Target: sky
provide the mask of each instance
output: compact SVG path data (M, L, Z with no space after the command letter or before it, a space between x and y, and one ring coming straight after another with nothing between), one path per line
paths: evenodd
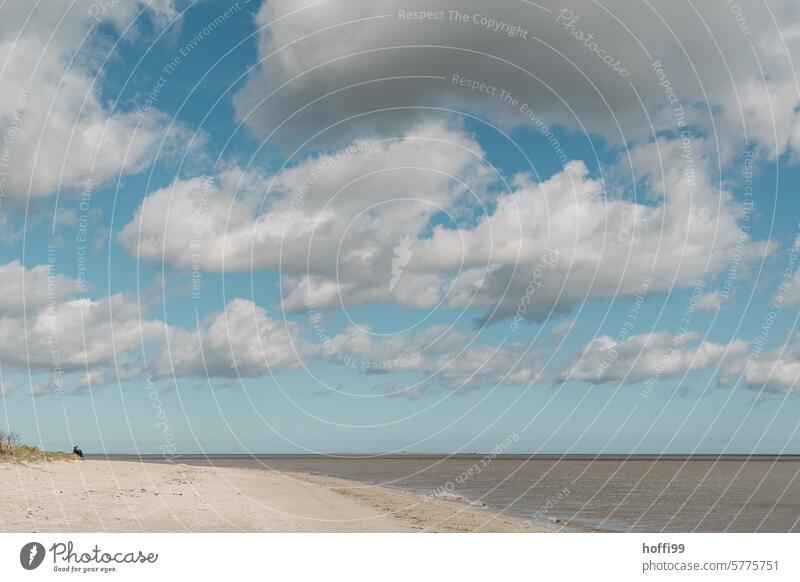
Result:
M489 452L515 434L510 453L800 453L799 233L800 135L800 9L795 2L594 2L358 0L199 0L5 0L0 6L0 427L44 448L116 453Z

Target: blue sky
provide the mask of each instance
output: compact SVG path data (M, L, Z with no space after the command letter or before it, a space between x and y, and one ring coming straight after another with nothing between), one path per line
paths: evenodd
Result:
M666 2L636 9L611 18L590 2L535 8L462 2L467 22L453 22L443 2L423 5L441 15L422 22L399 15L409 7L390 0L370 4L333 0L300 6L287 1L94 3L6 2L0 27L0 132L6 145L0 209L0 314L3 426L46 448L64 449L75 441L91 452L183 452L484 451L518 433L512 452L728 452L799 453L796 388L800 371L800 278L797 274L800 95L794 76L796 7L777 3L781 26L752 8L747 36L724 5L693 15ZM530 34L514 39L487 25L518 21ZM608 67L601 55L623 55L628 77Z

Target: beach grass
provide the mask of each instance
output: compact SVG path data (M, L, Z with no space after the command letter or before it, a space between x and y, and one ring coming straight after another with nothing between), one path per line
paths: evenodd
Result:
M38 447L26 445L20 445L9 450L0 452L0 463L23 463L68 460L74 460L75 456L73 454L61 451L44 451Z
M75 455L61 451L44 451L38 447L22 444L19 437L16 433L4 431L0 431L0 463L27 463L66 460L73 460Z

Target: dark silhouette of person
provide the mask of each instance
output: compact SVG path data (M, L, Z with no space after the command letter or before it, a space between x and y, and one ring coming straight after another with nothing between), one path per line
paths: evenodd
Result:
M83 458L84 455L82 449L76 444L73 448L73 454L77 455L78 457Z

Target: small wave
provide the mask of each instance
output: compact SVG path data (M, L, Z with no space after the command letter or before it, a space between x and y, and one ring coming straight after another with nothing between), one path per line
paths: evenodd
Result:
M442 492L437 491L430 496L439 499L467 504L482 507L487 505L483 501L471 499L462 495L452 493L444 491Z
M567 528L576 531L610 532L611 530L598 528L586 523L579 522L558 517L551 516L548 519L549 524Z

